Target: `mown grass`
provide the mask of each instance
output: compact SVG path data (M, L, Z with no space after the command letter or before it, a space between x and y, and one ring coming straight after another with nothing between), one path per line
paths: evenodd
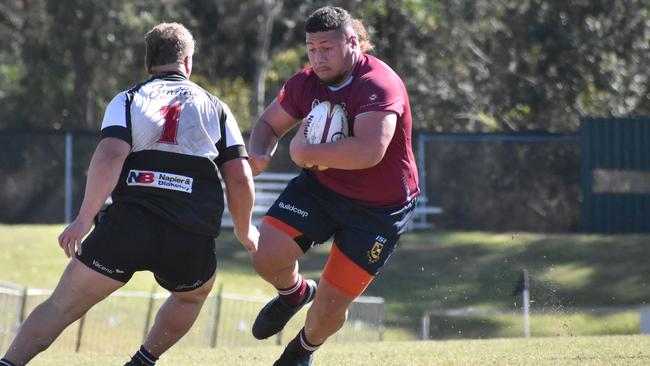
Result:
M645 263L650 255L649 235L621 235L613 236L591 235L459 232L425 231L405 235L388 264L366 291L366 295L384 297L386 301L387 340L416 338L420 331L420 319L424 310L469 307L515 310L521 306L521 298L511 295L521 269L528 269L531 279L531 309L561 310L570 307L633 306L645 305L650 297L650 267ZM61 273L68 260L55 242L62 225L0 225L0 279L38 288L53 288ZM582 314L568 315L560 314L534 315L531 320L532 334L537 336L627 334L639 333L638 313L622 313L606 316ZM267 296L274 294L272 288L256 276L250 265L249 256L233 238L228 229L224 231L218 245L219 271L216 288L222 283L225 292ZM430 335L435 338L483 338L519 336L522 332L521 317L505 316L489 318L454 318L434 319ZM327 258L329 243L309 252L301 262L301 269L308 277L317 278ZM140 273L123 289L149 291L156 284L149 273Z
M637 366L650 364L650 336L616 336L614 337L559 337L547 338L438 341L426 341L336 344L323 346L316 354L314 366L429 366L448 365L471 366L501 365L552 366L616 365ZM172 365L211 366L218 365L241 366L256 366L271 365L281 352L282 348L274 346L254 347L220 348L215 349L177 348L171 350L156 364L162 366ZM38 366L53 365L88 366L121 365L130 357L125 354L78 353L80 354L47 352L38 356L30 365Z

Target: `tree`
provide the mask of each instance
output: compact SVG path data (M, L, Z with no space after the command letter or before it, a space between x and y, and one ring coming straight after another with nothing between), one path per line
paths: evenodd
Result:
M647 63L649 38L647 5L644 10L639 1L623 0L608 1L504 0L489 2L443 1L440 25L435 31L437 38L432 40L442 52L441 57L428 64L429 72L450 91L447 95L430 96L432 108L429 112L433 119L442 123L440 130L455 131L534 131L567 132L578 130L581 118L587 115L618 116L647 113L647 76L636 65Z
M650 6L647 0L388 0L378 1L362 0L353 2L333 1L364 21L376 46L375 53L398 72L409 89L416 128L441 132L539 131L558 132L576 131L583 116L650 115L647 66L650 61ZM219 91L221 98L236 106L235 115L248 126L288 77L307 62L304 51L304 22L309 12L328 3L320 0L258 0L243 2L239 0L125 0L108 2L96 0L25 0L0 3L0 116L0 127L10 126L96 130L104 107L115 91L123 90L147 75L142 70L142 35L154 24L164 20L184 22L197 38L195 77L208 89Z

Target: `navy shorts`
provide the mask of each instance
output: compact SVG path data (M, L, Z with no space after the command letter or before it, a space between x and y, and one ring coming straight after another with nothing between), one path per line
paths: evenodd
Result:
M79 260L92 269L118 281L127 283L136 271L149 271L153 273L157 282L165 289L176 292L191 291L201 286L211 278L216 270L215 237L190 232L172 224L136 204L115 203L101 213L94 229L82 243L82 254L76 256Z
M326 242L333 236L336 250L341 252L348 258L371 276L375 276L389 258L412 215L417 201L417 197L400 207L378 208L364 206L325 187L308 170L303 170L300 175L291 181L268 211L264 221L279 228L292 237L305 253L314 245Z

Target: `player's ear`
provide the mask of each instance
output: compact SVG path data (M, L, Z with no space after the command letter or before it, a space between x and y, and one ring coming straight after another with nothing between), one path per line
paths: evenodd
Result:
M359 44L358 39L356 35L353 34L349 36L347 42L353 48L357 48Z
M190 54L191 55L186 55L183 60L185 71L187 76L189 77L191 73L192 69L192 55Z

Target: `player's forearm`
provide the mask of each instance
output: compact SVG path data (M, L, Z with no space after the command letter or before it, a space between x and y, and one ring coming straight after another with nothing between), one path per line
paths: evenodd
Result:
M242 180L239 184L231 185L231 187L227 189L227 195L228 207L233 223L235 231L239 231L246 230L251 223L252 214L252 210L254 202L254 193L252 179L251 177L249 181Z
M255 124L251 132L249 144L249 150L252 154L259 155L267 155L272 156L278 144L279 138L275 133L272 127L264 120L260 119Z
M353 170L364 169L369 168L379 163L384 156L385 150L373 144L367 143L362 140L355 137L350 137L333 143L306 145L303 148L302 154L304 161L317 165L340 169Z
M98 147L93 156L90 164L84 197L79 213L79 218L86 220L92 220L102 207L109 196L117 184L126 155Z
M246 230L251 224L252 212L255 196L253 178L247 164L241 164L237 162L233 162L236 166L231 166L232 169L224 175L228 207L234 225L235 231Z

